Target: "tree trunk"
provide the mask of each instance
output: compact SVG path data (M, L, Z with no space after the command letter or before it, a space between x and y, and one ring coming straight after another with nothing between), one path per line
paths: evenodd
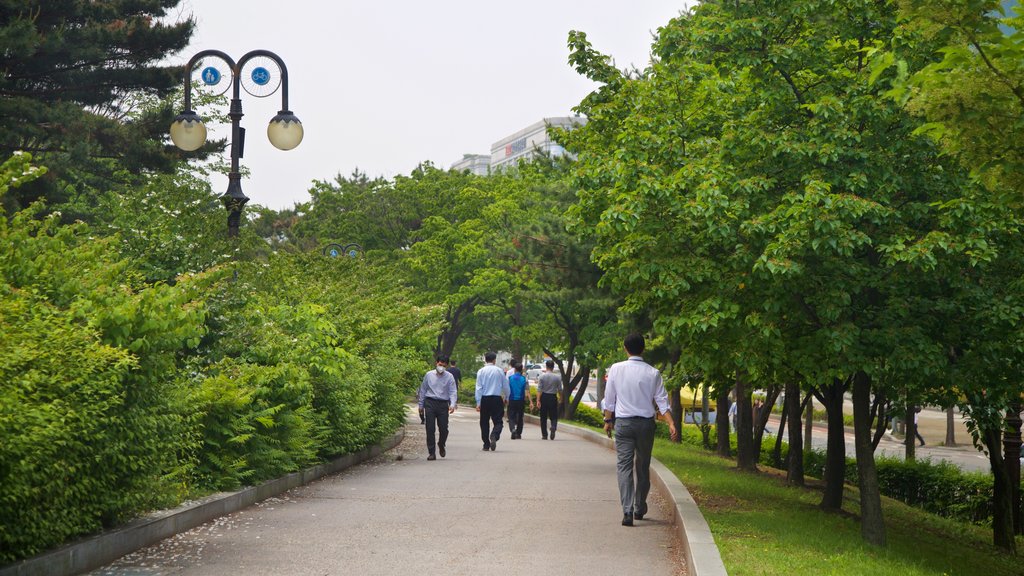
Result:
M736 376L737 428L737 467L742 470L756 471L757 459L753 441L753 418L751 393L743 375Z
M917 429L915 419L915 413L914 406L908 403L905 409L905 437L904 441L905 449L905 460L913 462L916 458L916 437Z
M716 423L717 454L724 457L731 457L729 420L728 413L730 405L729 398L729 388L722 383L719 383L716 401L716 410L717 414Z
M861 529L862 537L867 543L878 546L885 546L886 542L885 527L881 504L880 491L872 443L870 390L871 392L871 378L864 371L858 371L854 378L853 387L853 397L855 448L860 494Z
M780 385L774 384L766 388L766 395L764 403L759 412L755 414L753 447L755 454L754 458L755 462L759 462L763 439L764 432L771 414L772 410L781 390Z
M987 449L991 468L994 479L993 486L993 544L1013 554L1016 553L1013 525L1012 500L1006 466L1001 452L1001 431L997 429L985 429L982 434L983 441Z
M1017 401L1012 401L1005 418L1006 424L1006 431L1003 438L1003 443L1008 480L1010 495L1014 534L1022 534L1020 481L1021 429L1022 423L1020 415L1021 409L1021 402L1018 397Z
M700 428L702 435L704 449L710 449L710 433L709 414L710 410L709 401L709 386L708 381L704 380L702 381L701 422Z
M955 410L954 406L951 406L946 409L946 436L944 445L948 447L953 447L957 446L955 438Z
M475 309L476 305L481 301L477 298L473 297L455 306L449 305L445 312L445 329L438 335L435 350L435 356L446 356L450 357L460 336L465 329L467 319Z
M787 461L787 484L794 486L804 486L803 439L801 435L801 418L800 389L798 383L791 382L786 385L785 403L789 421L789 455ZM812 404L808 394L807 401L808 405Z
M872 419L875 429L872 439L872 449L875 450L880 442L886 431L889 417L888 402L886 398L885 393L880 391L876 393L874 401L872 405Z
M813 393L808 393L805 403L806 408L804 435L803 439L804 441L804 460L809 459L813 451L813 443L814 399Z
M676 430L682 430L682 415L681 392L680 388L672 388L669 392L672 415L672 418L676 426ZM678 443L681 439L680 435L680 440L675 441Z
M846 460L843 415L843 406L846 383L838 379L834 379L832 385L820 387L818 400L825 406L828 423L826 461L824 474L825 488L820 506L826 510L837 511L842 509L844 489Z
M788 414L788 404L784 402L782 409L779 428L776 435L776 439L772 454L772 463L774 467L781 469L783 464L781 453L783 438L786 429Z

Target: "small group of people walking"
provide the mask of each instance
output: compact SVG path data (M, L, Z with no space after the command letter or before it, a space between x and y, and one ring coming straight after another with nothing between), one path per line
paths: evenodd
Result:
M609 369L603 405L605 428L609 433L614 429L617 460L617 478L623 515L622 526L634 526L634 520L642 520L648 512L647 499L650 489L650 469L657 417L667 422L672 440L678 438L662 376L657 369L643 361L645 342L640 334L632 334L624 339L624 347L629 359L615 364ZM546 371L539 377L537 387L538 397L535 404L521 364L515 366L507 373L495 365L496 353L486 352L484 367L477 373L475 399L484 451L495 451L503 429L504 407L508 406L510 439L522 439L524 409L528 405L540 408L542 438L554 440L557 429L558 398L561 388L561 377L553 371L554 363L546 360ZM437 356L435 367L424 376L418 394L421 419L427 426L428 460L435 460L437 455L446 457L445 443L448 437L448 416L456 410L458 389L456 379L448 369L450 365L447 357Z

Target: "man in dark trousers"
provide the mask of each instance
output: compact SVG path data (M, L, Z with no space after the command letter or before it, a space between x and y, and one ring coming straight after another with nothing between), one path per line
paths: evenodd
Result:
M641 334L631 334L624 339L624 347L629 359L612 365L609 369L604 401L606 433L614 427L617 456L617 476L623 513L622 526L633 526L635 520L642 520L647 513L647 498L650 488L650 470L656 423L655 418L659 415L668 424L672 440L678 439L678 432L672 419L666 390L660 372L642 360L645 343Z
M461 370L456 366L456 362L453 358L449 363L447 370L450 374L451 373L455 380L457 391L461 388Z
M504 407L510 392L509 382L504 372L495 365L496 353L488 351L485 355L485 366L477 373L475 398L476 402L476 409L480 414L480 421L481 435L483 442L483 450L494 451L503 427L502 422Z
M440 433L439 438L436 438L436 451L443 459L446 455L445 445L449 432L448 425L449 415L454 412L457 401L457 392L454 378L445 368L449 358L437 355L434 369L427 372L424 377L418 392L418 401L420 413L425 417L426 429L426 440L428 451L428 460L436 460L435 449L435 424Z
M550 439L554 439L557 428L558 417L559 395L562 385L562 381L560 375L554 373L554 362L550 359L545 362L546 369L538 379L538 405L540 413L542 437L545 441L549 438L548 427L548 421L550 418Z

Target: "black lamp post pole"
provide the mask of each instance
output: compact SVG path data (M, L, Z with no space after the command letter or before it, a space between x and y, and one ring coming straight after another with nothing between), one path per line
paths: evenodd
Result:
M227 191L219 198L228 212L228 237L238 237L242 211L249 198L242 192L239 160L244 156L245 129L239 124L244 115L240 96L241 76L242 67L252 58L263 56L274 60L280 68L281 74L282 104L282 113L290 113L288 106L288 79L287 68L280 57L268 50L254 50L244 54L237 63L227 54L218 50L204 50L195 54L187 64L184 75L184 106L187 112L191 113L191 74L197 63L205 57L216 57L228 64L232 75L232 98L230 102L229 116L232 124L230 149L231 167L228 176L229 181Z

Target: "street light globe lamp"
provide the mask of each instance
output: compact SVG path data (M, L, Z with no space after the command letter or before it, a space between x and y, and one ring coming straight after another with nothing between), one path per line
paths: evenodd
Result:
M170 135L173 142L177 147L185 151L193 151L198 149L205 143L207 135L207 130L201 119L194 111L189 110L176 116L170 128Z
M301 121L290 111L286 110L282 110L270 121L267 131L268 138L273 146L281 150L287 151L295 148L301 143L304 133Z
M207 132L200 117L191 109L192 75L200 62L206 60L214 62L202 69L196 80L211 90L223 95L229 86L233 91L228 115L231 120L230 167L227 191L220 198L228 213L228 237L237 237L242 211L249 198L242 192L240 162L244 149L245 131L239 123L243 116L241 96L241 88L251 95L259 98L271 96L281 88L281 109L268 125L268 138L275 147L282 150L293 150L303 139L303 128L301 122L288 108L288 75L286 66L280 57L266 50L253 50L242 56L237 63L227 54L218 50L203 50L192 56L184 70L184 112L176 116L170 128L171 139L176 146L185 151L195 151L205 144ZM225 66L215 65L219 59Z

